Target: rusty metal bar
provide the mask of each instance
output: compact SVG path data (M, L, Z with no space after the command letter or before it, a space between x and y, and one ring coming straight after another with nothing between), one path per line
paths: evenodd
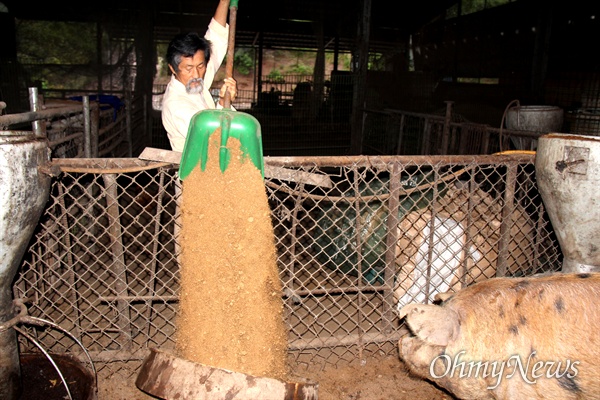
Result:
M122 173L138 172L173 165L172 163L160 162L150 162L141 160L134 158L97 158L91 159L75 158L71 159L64 158L60 159L53 159L52 164L57 167L63 172L74 173L79 173L100 174L111 173L115 174Z
M78 306L78 294L75 285L75 280L74 261L72 252L69 250L72 248L71 233L69 229L65 229L65 232L62 238L66 249L66 257L68 274L69 290L68 297L74 306L73 309L75 311L76 315L77 324L75 324L76 336L81 339L81 334L80 330L81 322L81 311ZM64 228L70 226L68 219L68 211L64 200L65 196L64 187L61 183L59 186L58 184L60 214L61 214L60 222ZM57 258L55 263L56 269L60 268L60 258Z
M124 247L121 241L122 235L120 216L116 175L112 174L103 174L102 177L105 183L108 224L108 229L112 243L111 247L113 262L109 264L115 277L114 288L117 296L122 296L127 295L128 290L127 279L127 272L124 257ZM116 306L118 314L118 325L121 330L120 341L121 346L125 349L131 348L132 342L132 330L129 303L124 301L118 301Z
M450 130L450 126L452 119L452 113L453 101L445 101L446 105L446 111L443 128L443 133L442 137L441 150L440 154L444 155L448 153Z
M174 183L175 199L176 204L175 209L174 222L173 231L173 235L175 242L175 254L178 265L181 265L181 247L179 239L181 234L182 220L181 206L182 202L182 184L179 179L175 179Z
M90 110L89 96L83 96L82 99L83 106L84 132L84 158L93 158L92 151L92 147L91 140L92 142L91 133Z
M91 157L99 157L98 149L99 145L100 125L100 104L97 102L90 104L90 141Z
M78 106L68 106L57 108L53 108L45 110L27 112L15 114L0 115L0 126L8 126L21 123L33 122L33 121L59 117L67 114L80 113L82 112L82 106L76 105Z
M391 166L389 188L387 227L384 277L384 281L387 287L393 288L396 275L396 254L398 239L398 230L399 220L398 215L399 209L399 205L401 174L403 170L397 162ZM392 325L394 314L394 307L389 306L394 303L394 295L393 289L384 291L384 300L382 306L382 311L385 323L384 332L392 332L394 327Z
M473 242L473 236L469 227L471 227L473 223L473 212L475 207L473 194L477 185L475 181L475 174L470 174L468 183L469 197L467 207L467 218L465 232L466 235L463 252L465 256L462 265L462 271L459 278L462 288L467 287L467 279L469 262L474 256L471 252L471 246Z
M356 214L355 225L355 234L357 258L357 285L361 283L363 278L362 270L363 262L362 244L361 235L363 231L362 227L361 208L361 203L358 199L360 196L360 191L359 172L357 167L354 164L351 169L353 177L352 185L354 192L357 197L356 201L354 203L354 209ZM359 292L357 304L357 324L359 331L358 343L359 359L363 358L364 345L360 336L365 333L362 328L363 315L362 311L363 299Z
M512 163L507 166L506 182L503 199L504 199L504 203L502 207L502 219L500 229L500 236L498 256L498 263L495 275L500 277L505 276L508 269L507 264L508 255L511 232L511 228L513 223L512 216L514 210L515 192L515 188L517 180L517 174L518 164Z
M429 154L430 148L431 133L432 121L430 118L425 118L424 121L423 132L422 136L421 149L421 154Z
M58 139L54 141L49 141L49 146L50 148L54 148L60 144L69 142L81 137L83 137L83 135L80 131L79 133L75 133Z
M109 303L121 301L134 302L179 302L179 296L174 295L168 296L146 295L148 296L140 295L124 295L120 296L103 296L98 298L98 302L105 302Z
M540 258L540 249L543 244L543 239L544 239L542 234L545 223L544 216L545 212L545 208L542 202L538 207L538 211L536 217L534 242L532 265L533 268L537 268L541 265Z
M142 99L142 103L141 110L142 108L143 128L144 126L143 131L144 132L143 139L142 143L146 144L147 143L152 143L149 126L148 109L148 108L150 108L145 105L148 104L147 96L148 95L144 94ZM133 151L133 142L131 146L131 151Z
M290 341L288 345L288 350L295 350L318 349L331 347L348 346L357 345L359 349L363 347L364 343L381 343L392 342L397 343L401 336L399 332L389 334L369 332L363 332L365 333L351 334L346 334L337 336L325 337L321 337L309 339L298 339Z
M265 163L271 165L291 168L304 166L319 167L342 167L350 165L354 165L357 167L365 167L386 169L388 164L398 162L407 166L436 165L463 164L469 164L475 162L478 164L491 164L495 165L506 162L533 163L535 155L530 152L517 152L519 151L508 154L478 155L411 155L389 156L317 156L295 157L265 157Z
M385 284L380 286L364 285L342 287L327 289L304 289L294 291L294 295L301 297L305 296L320 295L351 294L373 292L381 292L390 291L395 289L391 286ZM132 295L125 295L123 296L103 296L98 298L98 301L103 302L113 302L121 300L132 302L140 301L141 302L151 301L156 302L178 302L180 297L175 295L167 296L154 296ZM282 298L288 298L291 296L284 294Z
M156 202L156 211L153 217L154 228L152 240L152 255L150 263L151 276L148 289L150 293L149 297L154 297L156 292L156 281L158 261L158 253L159 235L163 228L160 219L160 217L163 211L163 200L165 192L164 179L165 181L165 173L163 169L159 169L158 195ZM149 335L150 333L152 316L153 312L152 300L147 300L145 315L148 329L147 331Z
M291 278L287 287L290 290L295 293L294 284L295 266L297 239L298 215L300 209L303 201L303 197L302 194L304 190L304 183L301 183L297 194L295 203L294 208L292 212L292 225L290 233L291 238L289 254L290 260L286 268L289 273Z
M142 349L144 350L139 350L133 353L125 352L122 350L114 350L92 351L88 351L90 358L95 362L102 363L125 362L136 361L140 361L144 359L147 355L148 349ZM74 351L74 355L78 354Z
M395 154L399 155L402 149L404 132L405 122L405 116L403 113L400 117L400 121L398 129L398 137L396 147Z
M435 247L435 220L437 215L436 211L435 202L437 201L438 193L438 186L434 184L433 189L433 194L431 206L429 207L431 211L430 228L429 236L427 239L428 243L427 266L426 274L425 297L425 304L428 304L430 295L432 266L433 262L433 255ZM439 177L439 168L435 166L433 171L435 175L434 182L437 182Z
M127 90L125 93L125 104L126 104L125 108L126 130L126 140L128 144L128 149L127 156L132 158L132 120L131 115L133 108L133 104L132 100L131 91Z

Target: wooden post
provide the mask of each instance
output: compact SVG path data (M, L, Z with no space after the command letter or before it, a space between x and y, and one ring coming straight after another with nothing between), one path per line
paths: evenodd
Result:
M450 132L450 125L452 121L452 113L453 101L445 101L446 105L446 111L444 123L442 140L441 149L441 155L447 155L448 153L449 142Z
M371 14L371 0L362 0L363 9L361 14L363 18L359 20L357 38L358 36L358 50L356 56L356 67L354 71L352 115L351 120L351 134L350 153L356 155L362 154L363 136L363 131L362 116L364 107L365 97L366 78L368 67L368 60L369 38Z

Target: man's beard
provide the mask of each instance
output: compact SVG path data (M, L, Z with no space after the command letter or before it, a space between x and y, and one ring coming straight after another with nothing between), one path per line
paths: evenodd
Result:
M186 92L189 94L198 94L202 93L203 89L203 78L191 78L186 85ZM196 85L192 85L196 83L198 83Z

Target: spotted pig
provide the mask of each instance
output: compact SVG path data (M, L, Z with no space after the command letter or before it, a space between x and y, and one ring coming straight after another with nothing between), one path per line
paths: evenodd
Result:
M446 389L461 399L492 399L503 400L526 399L600 399L600 273L568 274L557 273L526 278L494 278L474 284L453 294L438 295L439 304L409 304L400 309L400 318L404 318L409 332L399 340L399 356L413 373Z

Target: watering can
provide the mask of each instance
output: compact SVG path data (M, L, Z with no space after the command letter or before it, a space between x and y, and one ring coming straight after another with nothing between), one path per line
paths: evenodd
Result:
M183 180L200 164L201 170L204 171L208 160L208 152L209 138L217 128L221 128L219 159L220 168L222 172L226 170L230 160L230 151L227 146L229 138L234 138L239 140L244 158L248 156L264 178L264 165L260 124L256 118L252 115L232 110L230 106L230 93L226 90L223 109L213 109L203 110L195 114L191 119L182 154L179 170L179 178ZM229 7L229 29L228 48L226 59L226 75L231 78L233 74L235 31L237 16L238 0L231 0Z

